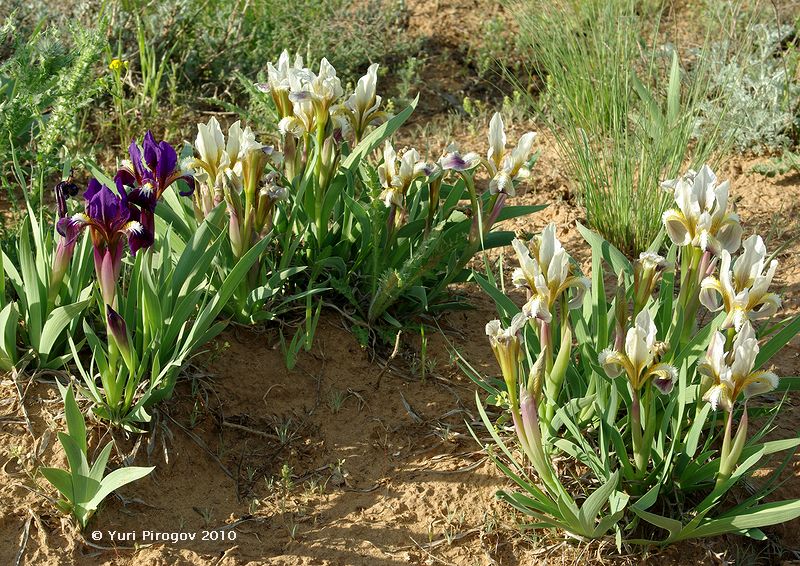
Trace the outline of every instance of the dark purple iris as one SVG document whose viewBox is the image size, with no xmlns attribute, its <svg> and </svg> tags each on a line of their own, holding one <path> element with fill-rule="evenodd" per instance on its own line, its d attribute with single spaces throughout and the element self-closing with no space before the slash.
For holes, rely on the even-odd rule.
<svg viewBox="0 0 800 566">
<path fill-rule="evenodd" d="M 188 186 L 188 191 L 179 191 L 180 196 L 190 196 L 194 190 L 194 181 L 193 176 L 180 170 L 176 150 L 166 141 L 157 142 L 149 130 L 144 137 L 141 150 L 134 139 L 129 146 L 130 162 L 119 169 L 115 177 L 115 181 L 118 186 L 122 185 L 132 188 L 127 199 L 132 203 L 140 207 L 142 211 L 142 222 L 152 231 L 152 218 L 156 205 L 166 188 L 179 180 L 185 181 Z"/>
<path fill-rule="evenodd" d="M 106 186 L 102 185 L 95 179 L 91 179 L 84 194 L 85 203 L 85 212 L 70 216 L 63 215 L 57 223 L 57 231 L 70 242 L 74 242 L 85 227 L 90 227 L 93 244 L 98 249 L 114 248 L 121 240 L 121 236 L 127 236 L 131 250 L 135 254 L 138 249 L 149 247 L 153 242 L 153 234 L 143 230 L 140 221 L 140 211 L 132 204 L 122 184 L 117 184 L 119 195 Z"/>
<path fill-rule="evenodd" d="M 127 240 L 133 255 L 140 249 L 149 247 L 153 242 L 155 235 L 142 224 L 140 211 L 130 201 L 123 185 L 117 181 L 118 195 L 108 188 L 92 178 L 84 195 L 86 203 L 85 212 L 60 218 L 57 225 L 57 229 L 67 243 L 74 243 L 84 228 L 89 227 L 93 244 L 96 273 L 105 302 L 113 305 L 116 291 L 116 284 L 121 268 L 121 263 L 124 251 L 123 235 Z"/>
</svg>

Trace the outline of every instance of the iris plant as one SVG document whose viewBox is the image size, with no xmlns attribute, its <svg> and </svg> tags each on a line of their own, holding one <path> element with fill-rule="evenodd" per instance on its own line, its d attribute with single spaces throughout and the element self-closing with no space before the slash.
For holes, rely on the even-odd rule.
<svg viewBox="0 0 800 566">
<path fill-rule="evenodd" d="M 753 235 L 744 241 L 742 253 L 731 266 L 732 261 L 731 254 L 726 250 L 722 250 L 719 277 L 709 276 L 704 278 L 701 283 L 700 302 L 712 312 L 724 310 L 726 318 L 722 325 L 722 329 L 734 327 L 737 333 L 748 319 L 753 321 L 771 318 L 781 306 L 781 299 L 777 294 L 768 292 L 778 266 L 777 259 L 766 263 L 767 251 L 761 236 Z"/>
<path fill-rule="evenodd" d="M 533 366 L 527 380 L 523 379 L 520 372 L 523 355 L 521 335 L 527 323 L 527 317 L 520 312 L 511 321 L 510 325 L 504 328 L 500 320 L 493 320 L 487 323 L 485 330 L 504 379 L 509 397 L 509 404 L 515 431 L 525 454 L 530 460 L 543 482 L 551 489 L 557 489 L 553 474 L 552 466 L 545 455 L 538 414 L 538 407 L 542 401 L 542 374 L 544 370 L 540 359 Z"/>
<path fill-rule="evenodd" d="M 752 396 L 768 392 L 776 388 L 779 380 L 776 374 L 767 370 L 754 370 L 755 362 L 760 350 L 755 331 L 750 322 L 746 321 L 741 324 L 732 343 L 726 352 L 727 339 L 723 333 L 717 331 L 712 337 L 705 356 L 698 365 L 698 370 L 706 379 L 707 390 L 702 397 L 716 410 L 720 408 L 727 412 L 727 418 L 723 438 L 719 471 L 717 478 L 717 486 L 728 480 L 741 455 L 747 437 L 748 419 L 746 402 Z M 733 433 L 734 423 L 734 406 L 739 398 L 744 398 L 744 409 L 735 434 Z"/>
<path fill-rule="evenodd" d="M 451 144 L 438 163 L 444 171 L 456 171 L 464 181 L 469 192 L 473 222 L 470 238 L 476 247 L 500 215 L 507 197 L 516 195 L 515 182 L 527 178 L 530 174 L 528 163 L 531 158 L 532 147 L 536 136 L 535 132 L 528 132 L 521 136 L 515 148 L 510 151 L 506 149 L 507 138 L 501 114 L 496 112 L 490 121 L 488 137 L 489 141 L 489 148 L 486 159 L 481 159 L 476 152 L 461 153 L 456 145 Z M 490 198 L 481 206 L 475 184 L 475 171 L 478 166 L 482 166 L 490 176 L 489 189 Z"/>
<path fill-rule="evenodd" d="M 194 219 L 199 224 L 205 219 L 214 218 L 223 223 L 226 214 L 217 214 L 216 208 L 223 203 L 227 215 L 229 251 L 217 262 L 220 278 L 224 278 L 238 261 L 260 242 L 271 237 L 278 208 L 278 203 L 287 199 L 289 194 L 284 177 L 280 173 L 284 156 L 272 146 L 260 144 L 251 129 L 238 121 L 233 123 L 225 134 L 216 118 L 212 118 L 205 124 L 199 124 L 194 146 L 195 156 L 186 160 L 186 165 L 196 180 L 193 204 Z M 241 321 L 250 320 L 257 308 L 250 300 L 251 294 L 266 282 L 258 279 L 260 274 L 268 278 L 270 269 L 260 272 L 267 258 L 261 258 L 236 293 L 234 315 Z"/>
<path fill-rule="evenodd" d="M 52 307 L 59 292 L 74 252 L 78 238 L 69 238 L 59 232 L 57 247 L 52 260 L 50 283 L 48 293 L 48 304 Z M 57 212 L 59 220 L 66 218 L 68 215 L 67 200 L 78 195 L 79 189 L 70 176 L 69 179 L 59 182 L 55 189 L 55 195 L 57 206 Z"/>
<path fill-rule="evenodd" d="M 667 345 L 656 341 L 657 329 L 648 310 L 644 308 L 637 316 L 634 325 L 629 329 L 625 338 L 624 348 L 618 350 L 606 349 L 600 353 L 598 362 L 603 368 L 607 376 L 611 378 L 624 374 L 628 381 L 631 400 L 630 408 L 632 444 L 636 468 L 641 475 L 646 473 L 653 439 L 658 425 L 655 413 L 656 407 L 650 384 L 663 394 L 670 394 L 679 375 L 675 367 L 659 360 L 666 352 Z M 644 407 L 645 420 L 641 419 Z"/>
<path fill-rule="evenodd" d="M 512 241 L 519 265 L 512 273 L 512 282 L 527 291 L 526 303 L 520 308 L 478 274 L 473 276 L 492 293 L 501 315 L 511 322 L 506 328 L 498 319 L 487 324 L 486 331 L 502 373 L 507 396 L 486 382 L 469 365 L 472 377 L 499 400 L 507 399 L 519 446 L 538 474 L 543 489 L 527 479 L 527 472 L 503 443 L 481 405 L 481 416 L 511 465 L 490 454 L 523 491 L 519 493 L 501 492 L 499 496 L 536 520 L 539 526 L 556 526 L 578 536 L 600 537 L 614 528 L 619 538 L 641 520 L 669 533 L 662 543 L 740 531 L 742 523 L 760 537 L 760 528 L 800 516 L 800 500 L 759 503 L 772 489 L 769 484 L 714 517 L 712 511 L 736 482 L 756 468 L 761 456 L 787 450 L 787 465 L 800 439 L 761 441 L 770 428 L 769 422 L 748 439 L 748 399 L 779 387 L 778 377 L 764 363 L 800 331 L 800 316 L 788 322 L 761 347 L 754 324 L 771 318 L 781 305 L 779 296 L 768 289 L 777 271 L 777 260 L 769 260 L 762 237 L 754 235 L 741 242 L 742 230 L 737 216 L 727 210 L 729 183 L 719 183 L 711 169 L 705 166 L 664 184 L 675 194 L 676 206 L 662 218 L 671 246 L 663 258 L 660 239 L 632 262 L 599 235 L 579 225 L 579 229 L 592 250 L 592 291 L 556 238 L 554 225 L 548 226 L 529 248 L 518 240 Z M 595 477 L 599 487 L 583 496 L 592 512 L 586 516 L 563 487 L 549 459 L 556 454 L 578 461 Z M 473 166 L 478 157 L 450 152 L 448 165 L 463 172 Z M 611 305 L 605 295 L 604 264 L 609 265 L 619 277 Z M 654 510 L 681 506 L 692 511 L 682 517 L 659 516 Z M 498 148 L 504 144 L 500 121 L 494 122 L 492 138 Z M 708 322 L 696 315 L 700 305 L 720 314 Z M 561 329 L 561 344 L 554 343 L 548 331 L 551 324 Z M 715 411 L 723 411 L 726 419 L 720 435 Z M 698 492 L 697 505 L 689 508 L 689 492 Z"/>
<path fill-rule="evenodd" d="M 547 377 L 547 393 L 550 398 L 556 398 L 561 387 L 563 373 L 554 370 L 554 347 L 552 335 L 552 323 L 556 307 L 560 308 L 561 324 L 561 332 L 560 341 L 571 347 L 572 334 L 567 323 L 568 311 L 581 306 L 586 292 L 589 288 L 589 280 L 576 273 L 570 257 L 555 235 L 555 224 L 551 223 L 532 241 L 529 248 L 521 240 L 515 239 L 511 242 L 520 266 L 512 272 L 513 285 L 526 289 L 528 299 L 522 309 L 523 314 L 536 325 Z M 545 406 L 545 416 L 548 421 L 553 415 L 552 406 Z"/>
<path fill-rule="evenodd" d="M 267 82 L 255 86 L 271 96 L 278 119 L 280 161 L 270 158 L 258 194 L 266 197 L 252 208 L 262 210 L 253 222 L 267 230 L 275 223 L 274 264 L 281 268 L 291 263 L 290 255 L 304 245 L 303 260 L 309 276 L 307 294 L 330 287 L 347 293 L 369 321 L 382 316 L 401 297 L 412 298 L 416 309 L 430 309 L 432 301 L 456 278 L 465 276 L 464 267 L 479 249 L 503 245 L 511 240 L 511 232 L 496 233 L 488 242 L 485 237 L 505 209 L 504 219 L 527 214 L 539 207 L 523 206 L 504 208 L 506 197 L 515 193 L 515 185 L 527 176 L 533 134 L 525 134 L 516 148 L 507 149 L 499 115 L 493 122 L 494 149 L 492 165 L 473 154 L 474 163 L 459 162 L 460 154 L 445 155 L 438 164 L 429 164 L 416 149 L 395 150 L 390 137 L 414 111 L 415 102 L 395 116 L 389 116 L 378 93 L 378 65 L 370 65 L 351 93 L 345 91 L 335 69 L 323 58 L 313 69 L 301 59 L 283 52 L 277 62 L 267 64 Z M 219 177 L 215 169 L 210 176 L 221 180 L 216 184 L 199 172 L 198 200 L 208 209 L 222 199 L 223 189 L 249 185 L 235 169 Z M 245 224 L 247 203 L 238 206 L 234 191 L 230 190 L 231 236 L 235 247 L 247 250 L 248 229 L 237 235 L 236 227 Z M 490 189 L 478 195 L 472 169 L 483 163 L 492 180 Z M 464 183 L 445 184 L 449 170 L 464 174 Z M 462 213 L 462 195 L 470 198 L 472 215 Z M 216 135 L 218 148 L 224 143 L 221 131 Z M 306 303 L 307 321 L 311 319 L 311 302 Z M 288 198 L 288 203 L 278 206 L 278 198 Z M 260 222 L 271 215 L 278 220 Z M 255 239 L 264 234 L 256 227 Z M 338 265 L 334 274 L 328 267 Z"/>
<path fill-rule="evenodd" d="M 396 227 L 401 220 L 398 214 L 405 210 L 406 196 L 412 184 L 417 178 L 426 177 L 432 174 L 434 170 L 432 166 L 421 159 L 416 149 L 407 149 L 399 156 L 388 139 L 384 144 L 383 157 L 383 162 L 378 168 L 379 181 L 383 190 L 379 197 L 390 210 L 388 225 L 389 234 L 393 234 Z"/>
<path fill-rule="evenodd" d="M 60 218 L 57 225 L 58 231 L 64 239 L 64 246 L 73 246 L 83 229 L 89 228 L 94 250 L 94 260 L 97 279 L 104 305 L 116 305 L 117 282 L 121 268 L 126 240 L 132 253 L 152 245 L 154 234 L 140 221 L 142 213 L 129 199 L 124 187 L 120 181 L 117 182 L 118 194 L 95 179 L 91 179 L 84 194 L 85 212 Z"/>
<path fill-rule="evenodd" d="M 378 63 L 370 65 L 366 74 L 359 79 L 354 92 L 344 103 L 334 108 L 334 115 L 345 117 L 348 131 L 352 131 L 355 145 L 359 143 L 367 133 L 369 127 L 380 125 L 388 119 L 388 114 L 381 109 L 382 97 L 376 94 Z"/>
<path fill-rule="evenodd" d="M 217 118 L 213 117 L 205 124 L 197 124 L 198 131 L 195 142 L 195 149 L 198 156 L 188 161 L 193 170 L 197 185 L 194 195 L 194 209 L 198 222 L 208 216 L 213 208 L 225 199 L 223 184 L 228 183 L 240 191 L 243 184 L 243 164 L 246 156 L 251 150 L 260 148 L 250 127 L 242 128 L 238 120 L 230 126 L 226 140 Z"/>
<path fill-rule="evenodd" d="M 265 146 L 256 141 L 255 135 L 249 127 L 242 128 L 238 120 L 228 129 L 227 141 L 217 120 L 212 117 L 207 124 L 199 124 L 195 147 L 198 156 L 190 162 L 198 183 L 194 204 L 197 219 L 205 218 L 219 202 L 225 201 L 229 218 L 229 234 L 234 258 L 238 260 L 257 242 L 266 236 L 271 230 L 275 204 L 286 198 L 288 193 L 282 185 L 281 177 L 276 171 L 266 172 L 268 164 L 275 166 L 281 163 L 282 155 L 271 146 Z"/>
</svg>

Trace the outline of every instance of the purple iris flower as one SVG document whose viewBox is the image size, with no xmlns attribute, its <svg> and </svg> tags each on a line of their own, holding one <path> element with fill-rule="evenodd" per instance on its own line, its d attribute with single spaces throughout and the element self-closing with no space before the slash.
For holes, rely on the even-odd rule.
<svg viewBox="0 0 800 566">
<path fill-rule="evenodd" d="M 127 193 L 121 183 L 117 182 L 119 196 L 93 178 L 83 196 L 86 202 L 85 212 L 60 218 L 56 228 L 67 244 L 74 243 L 84 228 L 89 227 L 94 248 L 94 257 L 96 273 L 105 304 L 115 305 L 116 289 L 116 282 L 119 276 L 124 250 L 124 236 L 127 241 L 132 253 L 152 245 L 155 235 L 142 224 L 140 211 L 130 203 Z"/>
<path fill-rule="evenodd" d="M 114 178 L 118 186 L 123 185 L 131 188 L 128 201 L 140 207 L 142 214 L 141 221 L 151 233 L 154 229 L 154 213 L 156 205 L 166 188 L 179 180 L 185 181 L 189 187 L 187 191 L 179 191 L 180 196 L 189 196 L 193 193 L 195 186 L 194 178 L 180 169 L 176 150 L 166 141 L 157 142 L 150 130 L 144 136 L 141 150 L 134 139 L 129 146 L 130 164 L 122 165 Z"/>
</svg>

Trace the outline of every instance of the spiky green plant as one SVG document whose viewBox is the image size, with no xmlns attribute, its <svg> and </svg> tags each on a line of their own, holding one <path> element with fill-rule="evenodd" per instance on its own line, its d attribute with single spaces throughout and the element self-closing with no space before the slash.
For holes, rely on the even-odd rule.
<svg viewBox="0 0 800 566">
<path fill-rule="evenodd" d="M 102 51 L 104 39 L 96 29 L 76 26 L 70 28 L 71 43 L 65 43 L 55 28 L 38 27 L 30 35 L 18 30 L 13 16 L 6 19 L 0 34 L 0 42 L 10 43 L 10 56 L 0 64 L 0 172 L 6 172 L 12 160 L 11 150 L 17 148 L 17 159 L 24 165 L 35 159 L 41 167 L 51 167 L 57 159 L 61 144 L 68 140 L 76 115 L 101 91 L 102 85 L 94 78 L 94 64 Z M 38 199 L 42 195 L 31 195 Z"/>
</svg>

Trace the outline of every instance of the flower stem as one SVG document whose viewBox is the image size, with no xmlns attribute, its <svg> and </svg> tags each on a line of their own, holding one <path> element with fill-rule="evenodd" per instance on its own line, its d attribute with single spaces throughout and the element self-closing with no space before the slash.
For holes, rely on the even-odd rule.
<svg viewBox="0 0 800 566">
<path fill-rule="evenodd" d="M 482 238 L 481 211 L 477 195 L 473 177 L 467 172 L 463 172 L 461 175 L 467 187 L 469 195 L 472 214 L 472 223 L 469 236 L 470 246 L 470 251 L 473 247 L 477 248 Z M 470 257 L 474 254 L 471 252 Z"/>
<path fill-rule="evenodd" d="M 747 434 L 748 422 L 747 407 L 745 403 L 743 410 L 742 417 L 737 428 L 735 436 L 731 439 L 733 424 L 733 410 L 729 411 L 723 440 L 723 444 L 720 459 L 720 466 L 716 482 L 716 489 L 730 479 L 732 473 L 738 462 L 742 452 Z"/>
<path fill-rule="evenodd" d="M 433 222 L 439 207 L 439 198 L 442 179 L 438 178 L 429 184 L 429 203 L 425 229 L 426 238 L 429 234 L 433 225 Z"/>
<path fill-rule="evenodd" d="M 528 404 L 522 414 L 516 404 L 512 405 L 512 415 L 522 448 L 542 481 L 553 497 L 559 498 L 563 495 L 567 495 L 563 487 L 557 479 L 553 471 L 552 466 L 545 453 L 542 440 L 537 404 L 534 398 L 525 395 L 524 402 Z"/>
<path fill-rule="evenodd" d="M 646 454 L 643 440 L 641 420 L 641 404 L 638 391 L 632 389 L 632 403 L 630 415 L 630 420 L 632 444 L 637 477 L 642 477 L 647 467 L 647 454 Z"/>
<path fill-rule="evenodd" d="M 316 226 L 318 247 L 321 249 L 327 226 L 326 220 L 323 216 L 324 199 L 326 186 L 324 186 L 322 177 L 323 161 L 324 131 L 324 127 L 318 127 L 316 134 L 316 152 L 315 173 L 317 180 L 317 184 L 315 198 L 315 205 Z"/>
<path fill-rule="evenodd" d="M 733 423 L 733 411 L 729 411 L 723 436 L 723 442 L 720 455 L 720 465 L 717 477 L 716 486 L 718 487 L 726 481 L 730 477 L 729 462 L 729 457 L 731 449 L 731 439 Z"/>
<path fill-rule="evenodd" d="M 549 377 L 551 375 L 553 367 L 552 340 L 552 331 L 551 324 L 543 321 L 539 321 L 539 340 L 541 349 L 540 356 L 544 356 L 545 362 L 545 377 L 547 397 L 554 395 Z M 549 399 L 544 399 L 541 408 L 544 422 L 549 424 L 553 419 L 555 412 L 555 408 L 552 402 L 548 402 Z"/>
<path fill-rule="evenodd" d="M 680 344 L 686 344 L 690 338 L 695 324 L 695 317 L 699 304 L 699 285 L 698 281 L 700 264 L 704 254 L 700 248 L 692 247 L 684 247 L 683 251 L 691 250 L 691 255 L 685 265 L 686 268 L 681 277 L 681 285 L 678 298 L 678 309 L 676 309 L 676 323 L 678 313 L 683 313 Z"/>
</svg>

